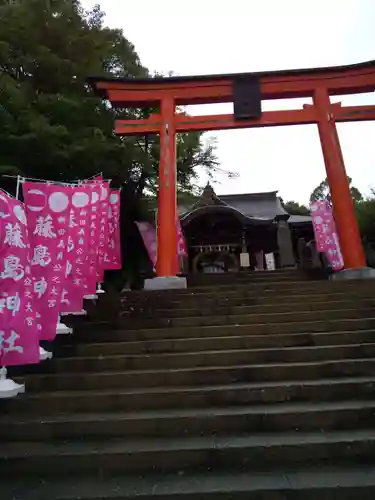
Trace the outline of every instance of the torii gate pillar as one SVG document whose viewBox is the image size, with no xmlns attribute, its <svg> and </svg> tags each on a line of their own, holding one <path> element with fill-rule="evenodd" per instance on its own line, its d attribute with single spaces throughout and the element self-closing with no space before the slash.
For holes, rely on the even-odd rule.
<svg viewBox="0 0 375 500">
<path fill-rule="evenodd" d="M 177 214 L 176 180 L 176 141 L 175 118 L 175 106 L 174 99 L 168 95 L 161 102 L 161 109 L 160 116 L 161 120 L 160 135 L 160 160 L 159 175 L 158 198 L 158 219 L 157 223 L 158 227 L 158 248 L 157 275 L 160 277 L 167 277 L 176 276 L 178 269 L 177 242 L 177 232 L 176 228 Z"/>
<path fill-rule="evenodd" d="M 332 201 L 332 205 L 345 269 L 359 269 L 366 267 L 366 261 L 355 213 L 343 157 L 336 126 L 333 115 L 330 111 L 331 105 L 329 94 L 326 88 L 320 87 L 314 91 L 313 100 L 316 111 L 318 128 L 320 139 Z"/>
</svg>

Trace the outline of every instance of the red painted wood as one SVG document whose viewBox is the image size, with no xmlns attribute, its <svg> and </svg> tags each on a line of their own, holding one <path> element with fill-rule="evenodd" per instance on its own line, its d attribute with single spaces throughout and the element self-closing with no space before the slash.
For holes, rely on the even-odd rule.
<svg viewBox="0 0 375 500">
<path fill-rule="evenodd" d="M 343 107 L 339 104 L 331 105 L 329 95 L 340 95 L 375 91 L 375 62 L 360 65 L 346 67 L 266 73 L 259 74 L 262 100 L 288 98 L 313 97 L 314 104 L 295 110 L 264 112 L 259 120 L 235 121 L 232 115 L 194 117 L 175 114 L 175 105 L 233 102 L 233 75 L 205 77 L 152 79 L 140 81 L 135 80 L 97 80 L 91 82 L 96 90 L 116 107 L 138 107 L 161 106 L 161 116 L 155 115 L 146 120 L 134 121 L 117 120 L 115 130 L 118 135 L 160 133 L 161 149 L 159 194 L 158 267 L 157 271 L 159 276 L 171 276 L 176 274 L 176 201 L 175 132 L 182 132 L 317 123 L 329 182 L 331 189 L 335 215 L 345 266 L 356 268 L 366 265 L 346 175 L 344 163 L 336 129 L 335 122 L 375 120 L 375 106 L 361 106 Z"/>
<path fill-rule="evenodd" d="M 327 89 L 323 88 L 319 88 L 315 91 L 314 98 L 314 104 L 318 118 L 318 127 L 322 148 L 330 191 L 337 230 L 344 262 L 345 268 L 358 268 L 365 267 L 366 261 L 360 236 L 357 219 L 354 210 L 354 206 L 350 191 L 342 153 L 333 115 L 328 111 L 330 107 L 330 101 Z"/>
</svg>

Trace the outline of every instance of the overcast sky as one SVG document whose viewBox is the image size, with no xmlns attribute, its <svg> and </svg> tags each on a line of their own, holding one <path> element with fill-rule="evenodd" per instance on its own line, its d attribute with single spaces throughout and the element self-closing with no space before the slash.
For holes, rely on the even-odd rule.
<svg viewBox="0 0 375 500">
<path fill-rule="evenodd" d="M 209 74 L 316 67 L 349 64 L 375 59 L 375 0 L 232 0 L 228 2 L 213 0 L 190 0 L 186 2 L 174 0 L 101 0 L 100 5 L 107 15 L 106 22 L 109 26 L 123 29 L 125 36 L 134 44 L 143 64 L 151 70 L 166 73 L 172 71 L 178 75 Z M 239 173 L 239 178 L 231 180 L 221 177 L 216 187 L 217 193 L 239 193 L 277 190 L 284 199 L 307 203 L 312 190 L 326 175 L 316 125 L 261 129 L 209 132 L 218 138 L 218 156 L 223 168 Z M 339 132 L 348 174 L 353 178 L 353 183 L 366 194 L 375 183 L 375 122 L 339 124 Z M 189 107 L 190 114 L 232 113 L 232 105 L 223 104 Z M 263 103 L 263 110 L 297 108 L 308 100 L 286 100 Z M 375 95 L 367 95 L 336 98 L 346 104 L 375 104 Z M 84 7 L 90 7 L 97 2 L 90 0 L 83 0 Z"/>
</svg>

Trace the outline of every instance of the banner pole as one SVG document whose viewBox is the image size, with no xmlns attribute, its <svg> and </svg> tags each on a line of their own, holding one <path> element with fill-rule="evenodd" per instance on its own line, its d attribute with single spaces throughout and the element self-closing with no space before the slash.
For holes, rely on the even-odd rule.
<svg viewBox="0 0 375 500">
<path fill-rule="evenodd" d="M 16 194 L 15 196 L 18 201 L 19 199 L 19 197 L 20 185 L 22 181 L 22 179 L 20 175 L 17 175 L 17 181 L 16 190 Z"/>
</svg>

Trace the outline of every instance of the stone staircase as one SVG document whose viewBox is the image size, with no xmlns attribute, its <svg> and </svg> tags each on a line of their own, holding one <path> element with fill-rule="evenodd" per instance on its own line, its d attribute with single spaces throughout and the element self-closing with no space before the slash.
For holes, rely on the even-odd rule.
<svg viewBox="0 0 375 500">
<path fill-rule="evenodd" d="M 193 500 L 374 499 L 375 490 L 375 282 L 334 282 L 306 279 L 295 271 L 192 278 L 194 288 L 162 292 L 133 292 L 121 297 L 106 295 L 87 320 L 76 324 L 73 337 L 56 340 L 56 357 L 40 366 L 23 369 L 22 380 L 26 380 L 27 394 L 14 400 L 0 401 L 0 500 L 117 500 L 122 499 Z"/>
</svg>

